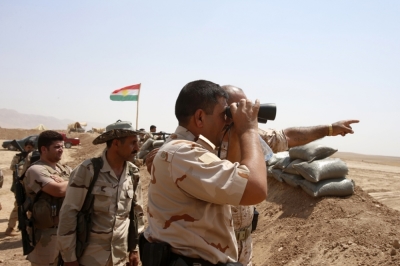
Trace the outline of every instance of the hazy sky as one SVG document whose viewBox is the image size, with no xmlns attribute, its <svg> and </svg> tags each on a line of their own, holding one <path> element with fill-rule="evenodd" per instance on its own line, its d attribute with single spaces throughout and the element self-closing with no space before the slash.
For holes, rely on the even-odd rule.
<svg viewBox="0 0 400 266">
<path fill-rule="evenodd" d="M 189 1 L 0 1 L 0 107 L 12 109 L 25 113 L 51 116 L 62 119 L 111 123 L 118 119 L 136 121 L 136 102 L 113 102 L 108 99 L 112 91 L 131 84 L 142 83 L 139 106 L 139 126 L 148 129 L 152 123 L 160 130 L 171 132 L 175 130 L 177 123 L 174 113 L 175 100 L 181 88 L 188 82 L 199 79 L 206 79 L 222 85 L 230 84 L 242 87 L 250 99 L 259 99 L 264 103 L 277 103 L 277 119 L 259 127 L 283 128 L 293 126 L 308 126 L 331 123 L 344 119 L 359 119 L 361 123 L 354 125 L 355 135 L 324 138 L 321 142 L 343 151 L 367 154 L 400 156 L 400 126 L 399 122 L 400 78 L 400 1 Z"/>
</svg>

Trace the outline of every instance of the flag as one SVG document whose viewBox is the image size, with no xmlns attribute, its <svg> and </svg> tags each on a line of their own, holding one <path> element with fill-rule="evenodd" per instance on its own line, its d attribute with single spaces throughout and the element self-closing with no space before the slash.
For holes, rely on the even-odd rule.
<svg viewBox="0 0 400 266">
<path fill-rule="evenodd" d="M 138 101 L 138 96 L 141 84 L 136 84 L 134 85 L 128 86 L 114 91 L 111 93 L 110 98 L 113 101 Z"/>
</svg>

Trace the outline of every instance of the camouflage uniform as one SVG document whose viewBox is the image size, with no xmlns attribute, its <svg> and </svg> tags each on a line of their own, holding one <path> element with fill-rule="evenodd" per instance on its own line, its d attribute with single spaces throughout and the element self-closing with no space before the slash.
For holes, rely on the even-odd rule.
<svg viewBox="0 0 400 266">
<path fill-rule="evenodd" d="M 238 261 L 245 265 L 251 266 L 252 264 L 251 260 L 252 254 L 252 239 L 250 235 L 254 209 L 254 206 L 231 206 L 234 228 L 238 239 L 237 240 L 239 257 Z M 286 150 L 288 149 L 288 145 L 286 137 L 283 130 L 277 131 L 278 130 L 269 129 L 265 131 L 259 128 L 259 135 L 268 145 L 272 149 L 274 153 Z M 226 153 L 227 146 L 225 143 L 222 149 L 225 149 L 225 153 L 221 153 L 221 159 Z"/>
<path fill-rule="evenodd" d="M 14 200 L 14 206 L 10 214 L 8 224 L 8 228 L 14 229 L 16 226 L 18 219 L 18 206 L 16 200 Z M 15 166 L 18 162 L 19 160 L 19 156 L 15 155 L 11 161 L 10 170 L 15 171 Z M 14 192 L 15 189 L 14 184 L 14 180 L 12 180 L 11 192 L 12 191 Z M 20 171 L 21 167 L 18 167 L 19 169 Z"/>
<path fill-rule="evenodd" d="M 127 256 L 128 246 L 128 231 L 130 222 L 129 215 L 131 208 L 132 200 L 136 198 L 137 203 L 134 208 L 136 214 L 138 218 L 139 232 L 143 231 L 144 227 L 142 203 L 142 195 L 138 168 L 128 161 L 122 175 L 118 178 L 108 163 L 105 155 L 107 150 L 102 153 L 103 167 L 93 188 L 92 193 L 95 197 L 93 208 L 92 220 L 93 224 L 89 239 L 89 244 L 84 251 L 83 255 L 79 259 L 80 265 L 125 265 Z M 91 181 L 94 174 L 93 166 L 91 160 L 86 160 L 73 171 L 63 206 L 60 215 L 60 222 L 58 232 L 58 246 L 65 262 L 71 262 L 77 260 L 75 252 L 76 242 L 76 236 L 77 214 L 82 207 Z M 133 185 L 132 178 L 136 179 L 138 183 L 136 191 L 133 190 Z M 130 174 L 128 164 L 133 168 L 133 178 Z"/>
<path fill-rule="evenodd" d="M 149 225 L 145 232 L 146 239 L 150 242 L 166 242 L 170 244 L 174 253 L 193 258 L 201 258 L 215 264 L 237 261 L 237 245 L 234 232 L 231 213 L 229 204 L 238 205 L 246 187 L 249 171 L 246 166 L 219 159 L 213 152 L 215 146 L 201 135 L 198 139 L 184 127 L 179 126 L 155 156 L 152 171 L 148 194 L 148 219 Z"/>
<path fill-rule="evenodd" d="M 70 173 L 70 168 L 59 164 L 58 163 L 55 170 L 40 160 L 28 169 L 24 180 L 24 184 L 27 196 L 33 201 L 35 198 L 37 193 L 45 186 L 51 182 L 56 182 L 49 176 L 57 175 L 66 180 L 68 180 Z M 57 225 L 56 227 L 39 230 L 38 228 L 35 232 L 37 242 L 33 251 L 27 255 L 27 259 L 34 265 L 56 265 L 58 254 L 58 250 L 56 249 L 57 237 Z M 57 215 L 54 220 L 57 220 Z"/>
</svg>

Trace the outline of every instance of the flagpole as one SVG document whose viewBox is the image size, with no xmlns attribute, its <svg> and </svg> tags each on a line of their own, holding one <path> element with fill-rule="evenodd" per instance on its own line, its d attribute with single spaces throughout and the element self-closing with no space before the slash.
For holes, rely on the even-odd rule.
<svg viewBox="0 0 400 266">
<path fill-rule="evenodd" d="M 139 101 L 140 91 L 141 89 L 139 88 L 138 94 L 137 105 L 136 120 L 136 130 L 138 130 L 138 120 L 139 106 Z M 140 85 L 141 87 L 141 84 Z"/>
</svg>

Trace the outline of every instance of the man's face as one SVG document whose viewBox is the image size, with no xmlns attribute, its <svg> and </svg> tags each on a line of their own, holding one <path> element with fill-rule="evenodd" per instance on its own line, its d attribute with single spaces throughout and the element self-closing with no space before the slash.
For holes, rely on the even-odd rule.
<svg viewBox="0 0 400 266">
<path fill-rule="evenodd" d="M 123 142 L 120 140 L 118 140 L 119 142 L 117 153 L 124 161 L 128 161 L 132 160 L 134 156 L 137 152 L 139 150 L 138 141 L 138 136 L 134 135 L 136 136 L 132 136 L 126 137 L 124 142 Z"/>
<path fill-rule="evenodd" d="M 156 132 L 156 127 L 155 127 L 151 129 L 150 128 L 150 132 L 153 132 L 151 133 Z"/>
<path fill-rule="evenodd" d="M 28 153 L 34 150 L 34 147 L 31 145 L 26 145 L 24 148 L 25 152 L 29 152 Z"/>
<path fill-rule="evenodd" d="M 233 89 L 235 90 L 230 89 L 232 90 L 228 90 L 227 93 L 229 94 L 228 105 L 229 105 L 236 102 L 236 103 L 240 101 L 242 99 L 247 99 L 247 98 L 243 91 L 238 89 Z M 223 141 L 227 142 L 229 138 L 229 134 L 226 134 L 224 137 Z M 232 122 L 232 119 L 229 119 L 229 122 Z"/>
<path fill-rule="evenodd" d="M 228 105 L 226 99 L 222 97 L 218 98 L 218 102 L 214 108 L 213 113 L 209 115 L 205 115 L 203 123 L 204 126 L 201 134 L 211 141 L 214 145 L 219 146 L 221 142 L 222 135 L 224 130 L 228 124 L 228 120 L 226 119 L 225 110 Z"/>
<path fill-rule="evenodd" d="M 51 162 L 56 163 L 60 161 L 63 153 L 63 145 L 64 147 L 63 141 L 53 141 L 51 145 L 50 145 L 48 149 L 46 147 L 42 147 L 42 156 L 44 156 L 47 160 Z"/>
</svg>

